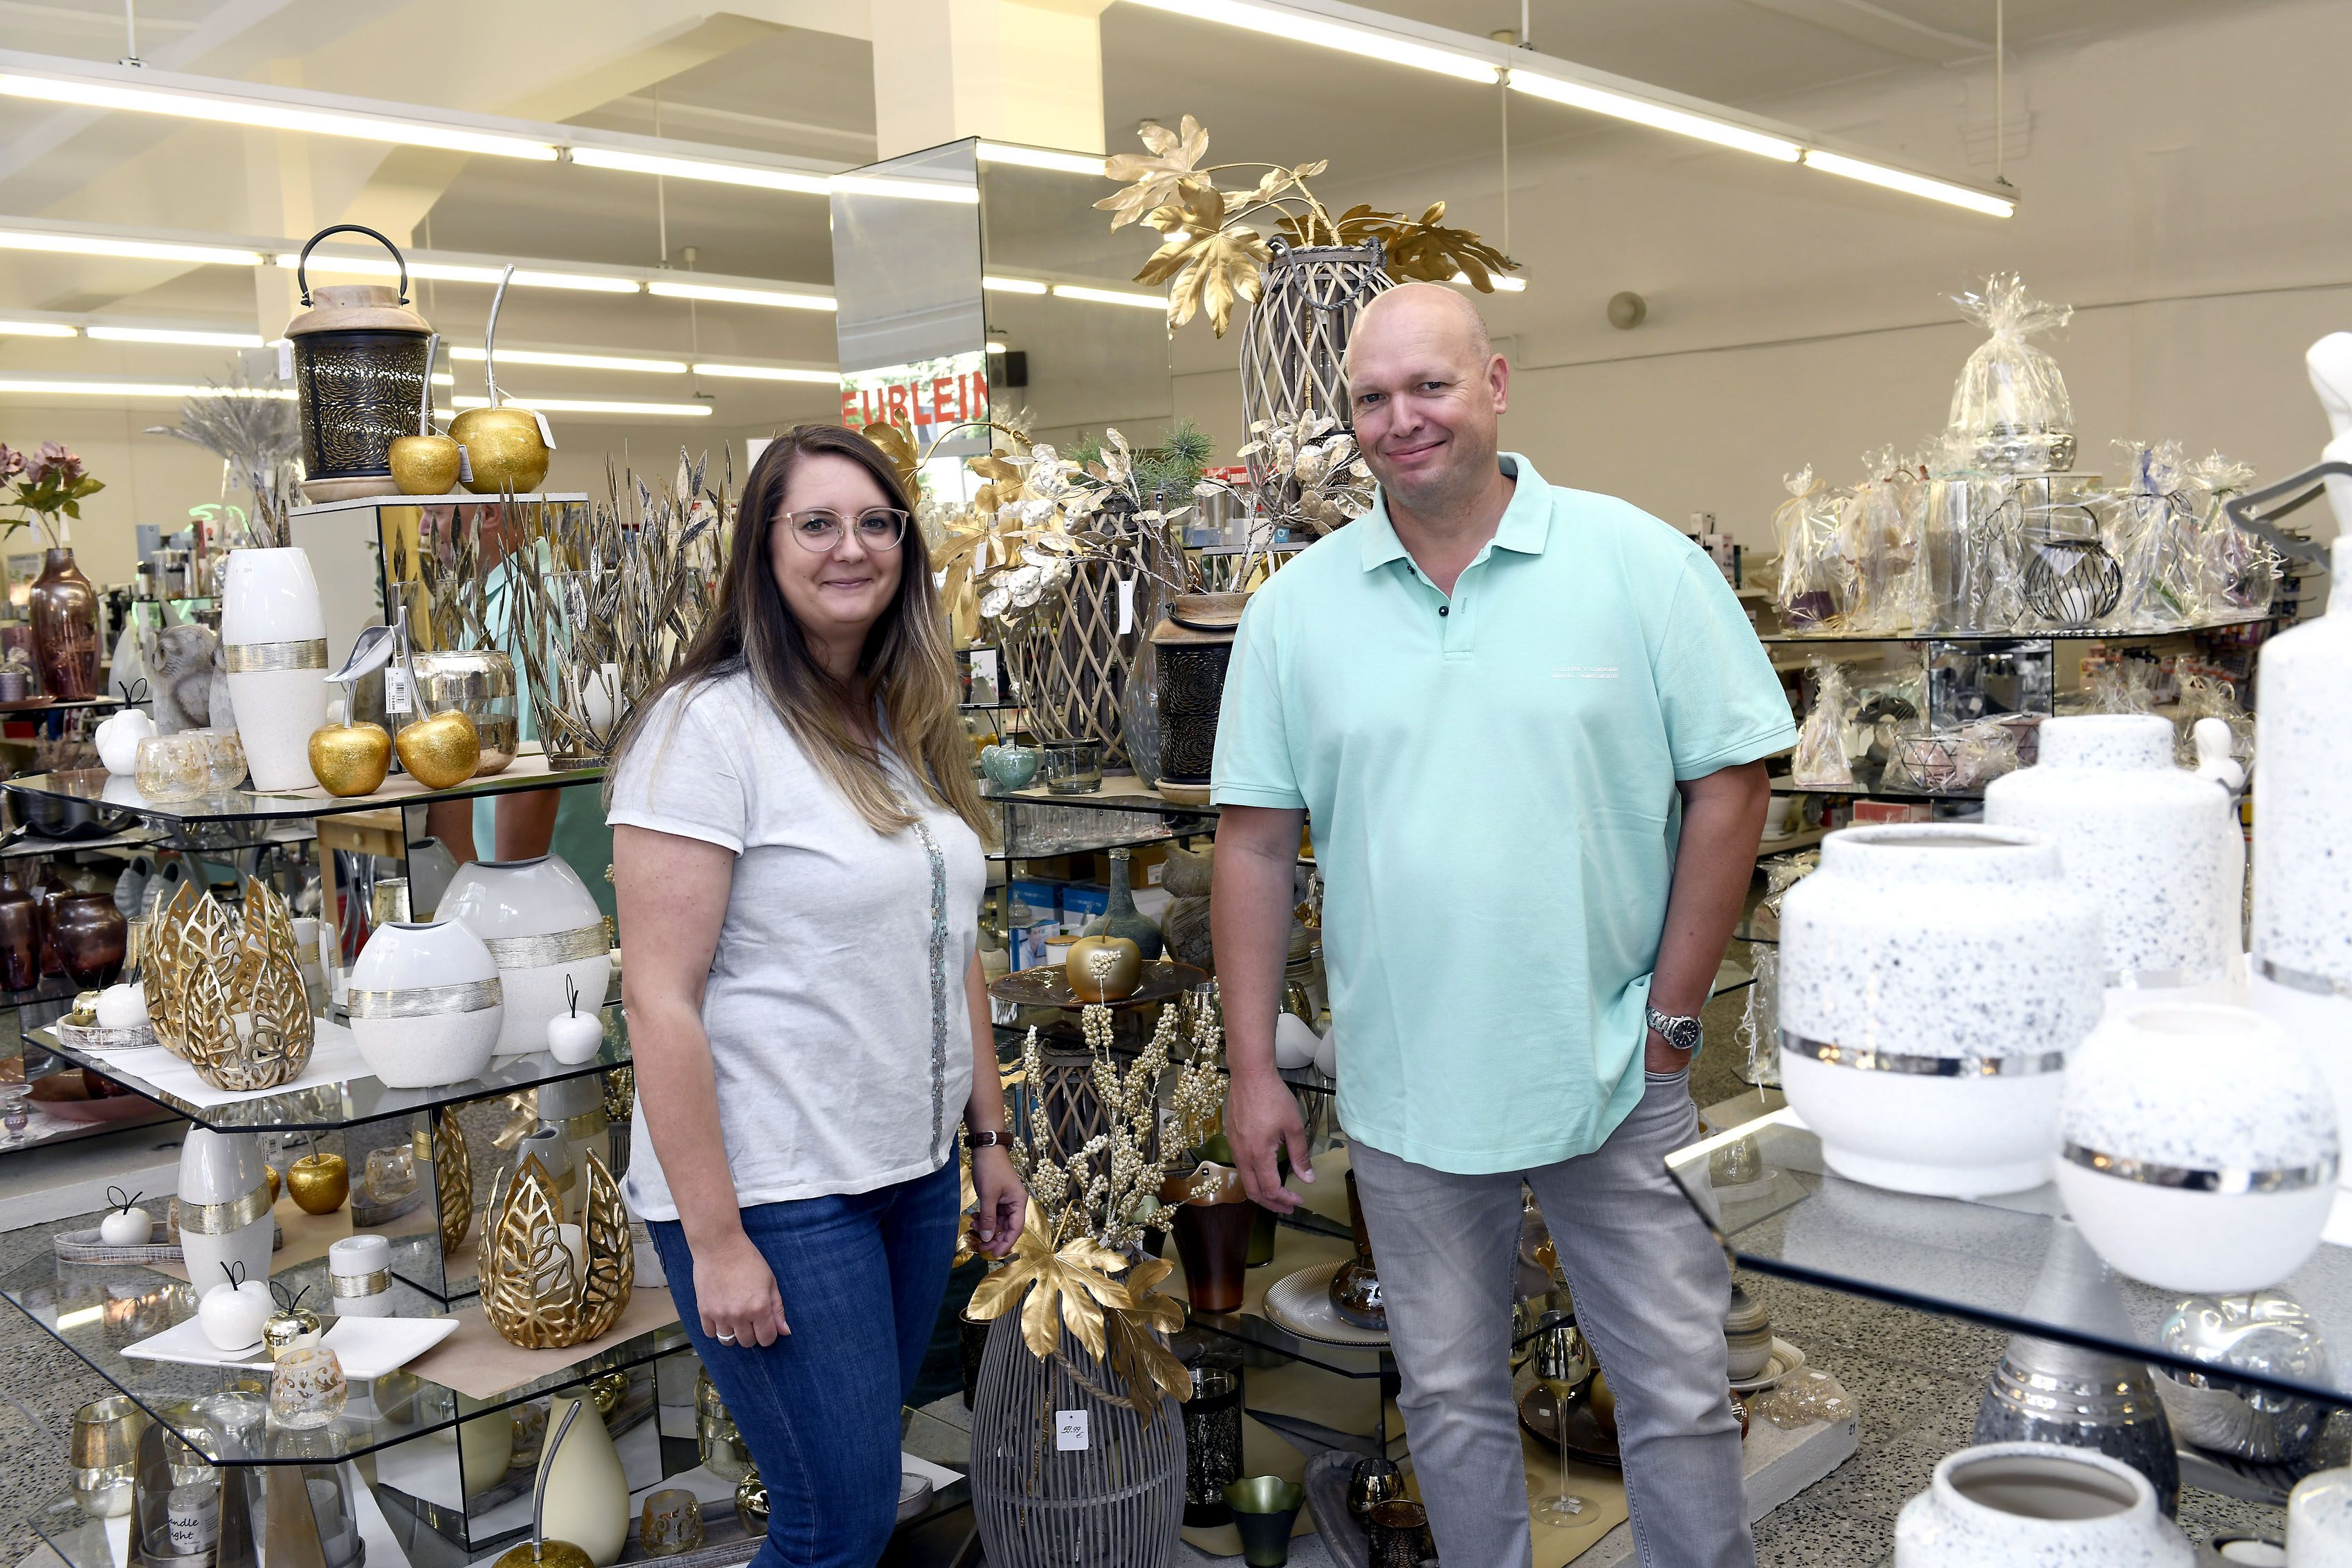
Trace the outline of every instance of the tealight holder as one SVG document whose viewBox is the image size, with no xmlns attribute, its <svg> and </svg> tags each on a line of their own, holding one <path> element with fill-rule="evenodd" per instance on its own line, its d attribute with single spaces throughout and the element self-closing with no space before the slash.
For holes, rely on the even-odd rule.
<svg viewBox="0 0 2352 1568">
<path fill-rule="evenodd" d="M 328 1263 L 332 1303 L 338 1317 L 384 1317 L 394 1315 L 390 1290 L 390 1249 L 387 1238 L 373 1234 L 361 1234 L 333 1241 L 329 1248 Z"/>
<path fill-rule="evenodd" d="M 602 1336 L 619 1319 L 635 1284 L 634 1247 L 617 1182 L 594 1155 L 585 1155 L 586 1193 L 580 1226 L 566 1225 L 563 1197 L 538 1155 L 526 1153 L 494 1193 L 486 1217 L 487 1240 L 479 1266 L 484 1314 L 502 1337 L 525 1349 L 563 1348 Z"/>
<path fill-rule="evenodd" d="M 692 1492 L 682 1489 L 664 1489 L 648 1495 L 643 1508 L 638 1534 L 639 1544 L 648 1558 L 677 1554 L 703 1545 L 706 1534 L 699 1501 Z"/>
<path fill-rule="evenodd" d="M 183 883 L 152 919 L 142 961 L 150 1021 L 160 1042 L 187 1061 L 205 1082 L 217 1089 L 238 1092 L 278 1087 L 298 1078 L 309 1064 L 314 1040 L 314 1022 L 300 974 L 290 912 L 282 896 L 250 876 L 244 883 L 244 920 L 239 924 L 192 881 Z"/>
<path fill-rule="evenodd" d="M 138 743 L 132 779 L 139 794 L 151 803 L 167 803 L 200 799 L 211 790 L 212 750 L 206 731 L 194 730 L 145 737 Z"/>
<path fill-rule="evenodd" d="M 69 1441 L 72 1493 L 76 1503 L 93 1517 L 112 1518 L 131 1511 L 139 1440 L 149 1423 L 144 1411 L 128 1396 L 116 1395 L 84 1405 L 74 1413 Z"/>
<path fill-rule="evenodd" d="M 313 1343 L 292 1348 L 277 1360 L 269 1395 L 269 1418 L 280 1427 L 299 1430 L 329 1426 L 341 1416 L 349 1399 L 348 1384 L 337 1354 L 324 1344 Z"/>
</svg>

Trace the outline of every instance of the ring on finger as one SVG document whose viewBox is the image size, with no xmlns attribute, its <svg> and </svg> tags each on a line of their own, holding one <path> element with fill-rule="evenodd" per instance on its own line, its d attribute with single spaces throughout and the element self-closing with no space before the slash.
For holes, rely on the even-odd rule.
<svg viewBox="0 0 2352 1568">
<path fill-rule="evenodd" d="M 733 1345 L 737 1343 L 737 1336 L 730 1333 L 720 1332 L 714 1336 L 719 1343 L 725 1345 Z"/>
</svg>

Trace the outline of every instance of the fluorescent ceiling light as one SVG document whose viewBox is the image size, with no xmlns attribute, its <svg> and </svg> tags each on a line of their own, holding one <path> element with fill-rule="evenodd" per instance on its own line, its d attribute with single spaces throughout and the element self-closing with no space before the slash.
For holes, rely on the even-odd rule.
<svg viewBox="0 0 2352 1568">
<path fill-rule="evenodd" d="M 247 333 L 91 325 L 85 329 L 86 336 L 94 340 L 142 343 L 229 348 L 257 348 L 264 345 L 258 333 Z"/>
<path fill-rule="evenodd" d="M 1000 163 L 1075 174 L 1104 177 L 1104 156 L 1063 152 L 982 141 L 978 144 L 977 156 L 982 163 Z"/>
<path fill-rule="evenodd" d="M 397 115 L 303 107 L 248 92 L 217 91 L 180 86 L 131 87 L 87 76 L 57 78 L 0 70 L 0 95 L 53 102 L 69 107 L 156 113 L 225 123 L 547 162 L 558 157 L 555 146 L 526 136 L 473 130 Z"/>
<path fill-rule="evenodd" d="M 1037 296 L 1048 293 L 1048 285 L 1041 281 L 984 275 L 982 282 L 985 290 Z"/>
<path fill-rule="evenodd" d="M 1414 42 L 1386 31 L 1351 26 L 1284 7 L 1254 4 L 1247 0 L 1135 0 L 1153 8 L 1244 28 L 1294 41 L 1321 46 L 1390 63 L 1432 71 L 1488 85 L 1497 80 L 1497 67 L 1475 57 Z"/>
<path fill-rule="evenodd" d="M 1514 68 L 1508 77 L 1511 88 L 1549 100 L 1711 142 L 1781 162 L 1796 162 L 1803 151 L 1797 142 L 1620 92 Z"/>
<path fill-rule="evenodd" d="M 1053 286 L 1052 292 L 1055 297 L 1116 305 L 1123 305 L 1165 309 L 1168 302 L 1163 296 L 1106 289 L 1073 285 L 1057 284 Z"/>
<path fill-rule="evenodd" d="M 635 279 L 605 276 L 518 268 L 512 279 L 515 286 L 616 293 L 637 293 L 645 287 Z M 388 258 L 340 256 L 313 252 L 307 265 L 307 271 L 325 275 L 397 278 L 400 267 Z M 504 268 L 425 261 L 411 261 L 407 272 L 412 281 L 427 280 L 496 285 L 501 280 Z M 300 261 L 298 252 L 273 256 L 274 265 L 292 271 Z"/>
<path fill-rule="evenodd" d="M 1507 292 L 1524 292 L 1528 287 L 1526 279 L 1499 274 L 1489 274 L 1489 281 L 1495 290 Z M 1465 273 L 1457 271 L 1449 281 L 1458 285 L 1475 287 L 1473 281 Z"/>
<path fill-rule="evenodd" d="M 826 175 L 708 160 L 659 155 L 576 145 L 569 150 L 571 162 L 587 167 L 749 186 L 803 194 L 826 195 L 830 188 Z"/>
<path fill-rule="evenodd" d="M 510 363 L 579 369 L 626 371 L 669 374 L 684 374 L 688 369 L 686 362 L 664 360 L 509 349 L 500 356 Z M 487 359 L 484 350 L 467 347 L 452 347 L 450 356 L 453 361 L 480 362 Z"/>
<path fill-rule="evenodd" d="M 647 291 L 658 297 L 816 310 L 833 311 L 837 308 L 835 298 L 818 295 L 701 285 L 666 280 L 653 280 L 646 285 Z"/>
<path fill-rule="evenodd" d="M 78 329 L 64 323 L 40 321 L 15 321 L 0 319 L 0 335 L 55 338 L 71 338 L 78 335 Z"/>
<path fill-rule="evenodd" d="M 1964 208 L 1995 217 L 2008 218 L 2015 214 L 2015 201 L 1957 184 L 1815 149 L 1805 151 L 1804 163 L 1821 171 Z"/>
<path fill-rule="evenodd" d="M 179 398 L 243 395 L 283 401 L 293 401 L 297 394 L 290 389 L 257 389 L 246 392 L 236 392 L 213 386 L 182 383 L 0 377 L 0 393 L 21 393 Z"/>
<path fill-rule="evenodd" d="M 707 417 L 713 412 L 709 403 L 653 402 L 624 401 L 546 399 L 516 395 L 506 397 L 503 402 L 542 413 L 611 413 Z M 490 406 L 486 397 L 457 396 L 451 400 L 459 411 Z"/>
<path fill-rule="evenodd" d="M 991 340 L 984 343 L 984 351 L 990 353 L 1003 353 L 1008 351 L 1008 346 L 1003 342 Z"/>
<path fill-rule="evenodd" d="M 840 379 L 837 371 L 779 367 L 739 365 L 698 361 L 691 367 L 698 374 L 718 377 L 803 382 L 833 386 L 838 384 Z"/>
<path fill-rule="evenodd" d="M 262 265 L 264 257 L 254 250 L 220 246 L 140 241 L 81 234 L 0 228 L 0 247 L 100 256 L 252 267 Z"/>
<path fill-rule="evenodd" d="M 842 193 L 934 201 L 967 204 L 979 204 L 978 185 L 920 178 L 865 175 L 834 175 L 829 180 L 830 190 Z"/>
</svg>

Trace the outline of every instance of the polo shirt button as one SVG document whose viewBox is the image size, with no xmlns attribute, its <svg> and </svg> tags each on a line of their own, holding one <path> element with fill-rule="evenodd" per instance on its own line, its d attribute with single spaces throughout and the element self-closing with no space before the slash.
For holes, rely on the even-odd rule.
<svg viewBox="0 0 2352 1568">
<path fill-rule="evenodd" d="M 1450 612 L 1450 607 L 1442 605 L 1439 610 L 1439 614 L 1443 617 L 1447 616 Z"/>
</svg>

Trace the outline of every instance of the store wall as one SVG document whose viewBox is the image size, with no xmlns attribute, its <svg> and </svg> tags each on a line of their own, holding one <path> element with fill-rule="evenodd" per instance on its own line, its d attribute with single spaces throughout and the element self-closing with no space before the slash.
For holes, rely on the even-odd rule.
<svg viewBox="0 0 2352 1568">
<path fill-rule="evenodd" d="M 2305 379 L 2301 351 L 2322 333 L 2352 324 L 2352 143 L 2342 135 L 2340 62 L 2352 57 L 2352 7 L 2335 0 L 2221 5 L 2189 22 L 2117 37 L 2074 39 L 2013 59 L 2008 87 L 2008 174 L 2023 201 L 2007 223 L 1644 133 L 1605 131 L 1512 150 L 1512 244 L 1530 282 L 1525 295 L 1482 299 L 1516 379 L 1504 436 L 1555 482 L 1620 493 L 1675 523 L 1702 509 L 1752 549 L 1766 548 L 1783 474 L 1809 462 L 1840 484 L 1859 477 L 1861 454 L 1889 443 L 1906 449 L 1943 426 L 1955 374 L 1983 335 L 1942 299 L 1997 267 L 2019 268 L 2036 295 L 2077 305 L 2074 325 L 2049 341 L 2073 392 L 2084 469 L 2113 467 L 2112 439 L 2177 437 L 2199 453 L 2219 447 L 2276 476 L 2316 459 L 2326 426 Z M 1928 68 L 1748 108 L 1935 169 L 1992 175 L 1990 63 L 1963 71 Z M 1498 161 L 1487 160 L 1337 186 L 1339 198 L 1403 208 L 1446 198 L 1450 218 L 1500 236 Z M 1178 335 L 1178 404 L 1229 447 L 1241 440 L 1234 337 L 1218 344 L 1198 324 Z M 1645 296 L 1651 319 L 1631 333 L 1608 326 L 1604 303 L 1621 288 Z M 1569 121 L 1514 106 L 1514 129 L 1533 139 Z M 1301 151 L 1345 168 L 1344 144 Z"/>
</svg>

